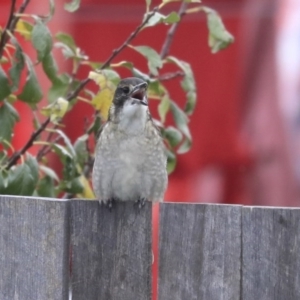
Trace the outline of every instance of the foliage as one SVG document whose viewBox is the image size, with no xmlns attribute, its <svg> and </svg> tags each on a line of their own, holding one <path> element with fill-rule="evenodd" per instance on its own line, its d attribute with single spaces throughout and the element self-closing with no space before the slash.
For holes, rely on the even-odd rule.
<svg viewBox="0 0 300 300">
<path fill-rule="evenodd" d="M 197 91 L 192 69 L 189 63 L 169 54 L 169 48 L 178 25 L 186 14 L 195 13 L 205 13 L 207 17 L 208 35 L 208 43 L 213 54 L 233 43 L 233 37 L 226 29 L 219 15 L 213 9 L 203 6 L 199 0 L 162 0 L 161 4 L 151 10 L 151 0 L 146 0 L 145 14 L 141 18 L 141 24 L 133 31 L 119 48 L 115 49 L 106 61 L 98 62 L 91 61 L 76 44 L 71 35 L 61 32 L 52 35 L 48 27 L 55 10 L 54 0 L 49 0 L 49 12 L 46 16 L 23 14 L 30 0 L 25 0 L 16 13 L 15 1 L 12 1 L 11 13 L 4 29 L 0 28 L 0 183 L 0 194 L 29 195 L 37 195 L 45 197 L 70 197 L 75 195 L 90 198 L 94 196 L 89 182 L 93 161 L 93 154 L 90 147 L 91 139 L 95 140 L 102 122 L 106 121 L 109 109 L 116 86 L 120 80 L 119 72 L 120 68 L 127 68 L 134 76 L 142 78 L 149 83 L 149 97 L 158 101 L 158 114 L 160 119 L 155 121 L 161 128 L 168 156 L 168 169 L 171 173 L 176 166 L 176 155 L 189 151 L 192 144 L 192 139 L 189 128 L 189 116 L 193 114 L 196 105 Z M 65 114 L 73 108 L 77 101 L 83 101 L 94 108 L 95 112 L 92 123 L 86 126 L 84 134 L 73 143 L 64 132 L 62 124 Z M 35 130 L 22 148 L 17 150 L 13 148 L 11 141 L 14 134 L 14 125 L 22 118 L 14 106 L 19 100 L 31 107 Z M 171 26 L 167 35 L 161 53 L 159 53 L 149 45 L 132 45 L 134 38 L 144 30 L 148 30 L 161 23 Z M 148 64 L 148 71 L 138 69 L 133 62 L 125 61 L 111 63 L 125 47 L 129 47 L 139 55 L 143 55 Z M 186 105 L 182 109 L 171 96 L 165 84 L 166 80 L 171 80 L 181 77 L 181 86 L 186 96 Z M 59 49 L 67 60 L 71 61 L 72 67 L 71 72 L 61 72 L 54 54 L 53 48 Z M 63 169 L 60 179 L 50 165 L 46 157 L 49 152 L 55 153 L 62 163 Z M 39 64 L 52 85 L 44 94 L 35 70 Z M 36 53 L 34 62 L 22 48 L 24 40 L 30 42 Z M 161 10 L 171 2 L 177 2 L 180 7 L 178 12 L 173 11 L 165 15 Z M 73 12 L 80 8 L 80 0 L 72 0 L 65 4 L 66 11 Z M 86 79 L 80 80 L 77 75 L 79 68 L 84 65 L 90 66 L 90 71 Z M 162 74 L 163 66 L 173 64 L 178 70 L 173 73 Z M 95 94 L 87 87 L 91 80 L 99 85 L 99 91 Z M 33 144 L 40 147 L 36 156 L 29 154 Z M 165 124 L 168 113 L 172 115 L 174 121 L 173 125 Z M 42 131 L 47 133 L 41 136 Z"/>
</svg>

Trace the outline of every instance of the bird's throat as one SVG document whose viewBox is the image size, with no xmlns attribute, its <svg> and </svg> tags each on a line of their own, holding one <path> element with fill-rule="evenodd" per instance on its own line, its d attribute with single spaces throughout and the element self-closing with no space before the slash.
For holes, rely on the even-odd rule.
<svg viewBox="0 0 300 300">
<path fill-rule="evenodd" d="M 133 111 L 124 109 L 120 112 L 119 117 L 118 127 L 120 131 L 121 131 L 128 135 L 138 135 L 144 132 L 147 120 L 147 113 L 148 107 L 138 104 L 136 104 L 134 108 L 131 108 L 135 110 Z"/>
</svg>

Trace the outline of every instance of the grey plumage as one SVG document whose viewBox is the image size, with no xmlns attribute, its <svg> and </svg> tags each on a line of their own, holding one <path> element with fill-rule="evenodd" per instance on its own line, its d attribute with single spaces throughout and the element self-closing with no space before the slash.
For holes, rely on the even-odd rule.
<svg viewBox="0 0 300 300">
<path fill-rule="evenodd" d="M 95 156 L 95 160 L 92 177 L 94 190 L 97 197 L 100 201 L 105 203 L 112 200 L 129 201 L 138 201 L 142 200 L 157 201 L 162 201 L 167 184 L 166 157 L 163 142 L 159 131 L 153 123 L 148 107 L 148 103 L 146 93 L 147 84 L 142 80 L 137 78 L 128 78 L 122 80 L 117 87 L 109 114 L 108 122 L 104 126 L 100 134 L 96 147 Z"/>
</svg>

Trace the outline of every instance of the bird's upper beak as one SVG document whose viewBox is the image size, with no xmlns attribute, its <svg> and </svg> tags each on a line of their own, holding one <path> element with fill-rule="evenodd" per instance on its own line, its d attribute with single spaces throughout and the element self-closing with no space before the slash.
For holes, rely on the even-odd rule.
<svg viewBox="0 0 300 300">
<path fill-rule="evenodd" d="M 148 100 L 146 94 L 146 92 L 148 85 L 146 82 L 144 82 L 134 86 L 130 94 L 130 97 L 135 99 L 140 101 L 138 102 L 143 105 L 148 106 Z"/>
</svg>

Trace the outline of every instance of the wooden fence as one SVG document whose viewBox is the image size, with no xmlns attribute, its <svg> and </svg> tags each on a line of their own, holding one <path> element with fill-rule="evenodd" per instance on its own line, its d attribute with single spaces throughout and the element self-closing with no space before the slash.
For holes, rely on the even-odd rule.
<svg viewBox="0 0 300 300">
<path fill-rule="evenodd" d="M 151 300 L 151 271 L 152 257 L 151 244 L 152 232 L 151 228 L 152 214 L 150 202 L 140 211 L 130 203 L 118 203 L 111 212 L 94 201 L 78 200 L 65 201 L 53 199 L 41 199 L 26 197 L 0 196 L 0 300 L 52 300 L 69 299 L 69 286 L 72 286 L 72 300 Z M 227 205 L 189 204 L 163 203 L 160 209 L 158 300 L 300 300 L 300 208 L 251 207 Z"/>
</svg>

